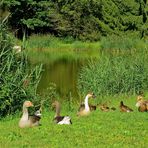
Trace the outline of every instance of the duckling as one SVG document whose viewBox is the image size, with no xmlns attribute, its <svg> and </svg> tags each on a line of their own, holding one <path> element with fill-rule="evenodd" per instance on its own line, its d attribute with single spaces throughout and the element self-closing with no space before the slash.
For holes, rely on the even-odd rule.
<svg viewBox="0 0 148 148">
<path fill-rule="evenodd" d="M 136 107 L 138 107 L 138 111 L 141 112 L 147 112 L 148 110 L 148 101 L 143 99 L 143 96 L 139 95 L 138 97 L 137 95 L 137 100 Z"/>
<path fill-rule="evenodd" d="M 100 110 L 106 112 L 108 112 L 110 109 L 107 105 L 103 104 L 101 105 L 99 105 Z"/>
<path fill-rule="evenodd" d="M 111 110 L 115 111 L 117 109 L 115 107 L 111 107 Z"/>
<path fill-rule="evenodd" d="M 120 103 L 120 111 L 123 112 L 132 112 L 133 110 L 127 106 L 125 105 L 124 104 L 122 100 Z"/>
<path fill-rule="evenodd" d="M 85 106 L 84 108 L 81 104 L 80 106 L 78 110 L 78 111 L 77 115 L 80 116 L 85 116 L 89 115 L 91 110 L 90 107 L 88 103 L 88 99 L 92 97 L 92 98 L 96 98 L 95 97 L 94 93 L 88 93 L 85 98 L 84 102 L 84 106 Z"/>
<path fill-rule="evenodd" d="M 96 110 L 97 106 L 96 108 L 96 105 L 91 105 L 90 103 L 89 107 L 90 105 L 90 111 L 92 111 Z"/>
<path fill-rule="evenodd" d="M 28 109 L 28 107 L 32 107 L 33 105 L 34 104 L 30 101 L 25 101 L 23 105 L 23 114 L 19 122 L 19 126 L 20 128 L 31 127 L 38 126 L 39 125 L 39 121 L 41 119 L 36 116 L 29 116 Z"/>
<path fill-rule="evenodd" d="M 53 121 L 55 122 L 53 123 L 60 124 L 62 125 L 63 124 L 72 124 L 71 118 L 68 116 L 62 116 L 60 115 L 60 111 L 61 107 L 59 102 L 58 101 L 54 101 L 56 102 L 52 103 L 52 106 L 55 107 L 56 111 Z"/>
</svg>

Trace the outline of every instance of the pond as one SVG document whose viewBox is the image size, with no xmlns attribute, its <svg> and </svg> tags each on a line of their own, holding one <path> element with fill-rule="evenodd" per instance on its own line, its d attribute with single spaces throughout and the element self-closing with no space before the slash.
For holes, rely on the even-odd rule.
<svg viewBox="0 0 148 148">
<path fill-rule="evenodd" d="M 50 85 L 50 83 L 54 83 L 56 84 L 56 88 L 58 93 L 61 97 L 64 97 L 71 94 L 74 97 L 78 97 L 77 83 L 78 75 L 79 72 L 83 65 L 87 63 L 87 60 L 67 60 L 59 59 L 59 60 L 46 64 L 44 64 L 43 68 L 44 70 L 42 74 L 42 75 L 38 88 L 38 92 L 41 93 L 45 92 L 46 90 Z"/>
<path fill-rule="evenodd" d="M 78 53 L 80 57 L 81 58 L 57 58 L 57 59 L 53 61 L 52 59 L 50 62 L 50 60 L 43 65 L 43 71 L 42 75 L 38 88 L 38 93 L 43 94 L 44 92 L 49 93 L 46 91 L 50 91 L 48 89 L 52 82 L 53 83 L 56 85 L 56 90 L 60 97 L 62 98 L 67 97 L 70 95 L 74 98 L 78 97 L 77 82 L 79 73 L 82 67 L 88 63 L 89 59 L 94 59 L 98 58 L 98 51 L 92 51 L 92 53 L 89 49 L 89 51 L 81 52 L 81 54 Z M 84 58 L 84 53 L 86 56 L 86 54 L 89 55 Z"/>
</svg>

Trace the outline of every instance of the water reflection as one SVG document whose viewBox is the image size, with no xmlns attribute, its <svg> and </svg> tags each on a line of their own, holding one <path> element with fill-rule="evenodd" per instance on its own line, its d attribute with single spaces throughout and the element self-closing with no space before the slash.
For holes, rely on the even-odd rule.
<svg viewBox="0 0 148 148">
<path fill-rule="evenodd" d="M 39 84 L 38 91 L 40 93 L 44 93 L 44 91 L 48 88 L 50 83 L 52 82 L 56 84 L 57 88 L 57 91 L 61 97 L 67 96 L 70 92 L 73 97 L 77 97 L 78 96 L 77 87 L 77 82 L 78 72 L 79 72 L 81 67 L 86 63 L 86 60 L 66 60 L 60 59 L 60 60 L 50 63 L 44 65 L 43 68 L 44 70 L 42 74 L 41 80 Z"/>
</svg>

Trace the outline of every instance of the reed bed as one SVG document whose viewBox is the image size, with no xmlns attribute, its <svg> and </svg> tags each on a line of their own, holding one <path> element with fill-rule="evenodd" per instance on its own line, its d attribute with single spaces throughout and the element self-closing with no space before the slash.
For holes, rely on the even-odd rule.
<svg viewBox="0 0 148 148">
<path fill-rule="evenodd" d="M 58 59 L 73 60 L 81 59 L 85 59 L 91 57 L 98 57 L 98 52 L 100 47 L 100 43 L 98 42 L 93 43 L 89 42 L 75 41 L 73 39 L 69 38 L 64 38 L 66 39 L 61 38 L 57 38 L 50 35 L 33 35 L 27 40 L 26 47 L 29 58 L 33 60 L 34 61 L 40 62 L 47 63 L 50 61 L 54 61 Z"/>
<path fill-rule="evenodd" d="M 131 40 L 133 39 L 126 39 L 122 38 L 114 39 L 107 39 L 107 38 L 102 40 L 101 44 L 101 48 L 100 57 L 97 61 L 98 62 L 90 61 L 89 62 L 87 66 L 83 67 L 79 75 L 78 85 L 78 89 L 79 91 L 84 93 L 84 94 L 89 90 L 94 91 L 97 95 L 104 96 L 116 95 L 116 94 L 120 95 L 121 94 L 136 94 L 140 91 L 148 91 L 148 60 L 147 62 L 148 56 L 148 46 L 147 42 L 139 39 Z"/>
</svg>

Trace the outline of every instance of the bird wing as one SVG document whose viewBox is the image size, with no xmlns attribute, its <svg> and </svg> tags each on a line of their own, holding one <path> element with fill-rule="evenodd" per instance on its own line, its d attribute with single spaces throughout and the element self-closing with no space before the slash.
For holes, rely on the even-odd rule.
<svg viewBox="0 0 148 148">
<path fill-rule="evenodd" d="M 56 117 L 55 117 L 53 121 L 55 122 L 53 123 L 57 123 L 63 120 L 64 118 L 64 116 L 58 116 Z"/>
<path fill-rule="evenodd" d="M 38 122 L 41 118 L 38 116 L 32 115 L 34 116 L 29 116 L 29 120 L 33 123 L 34 123 Z"/>
</svg>

